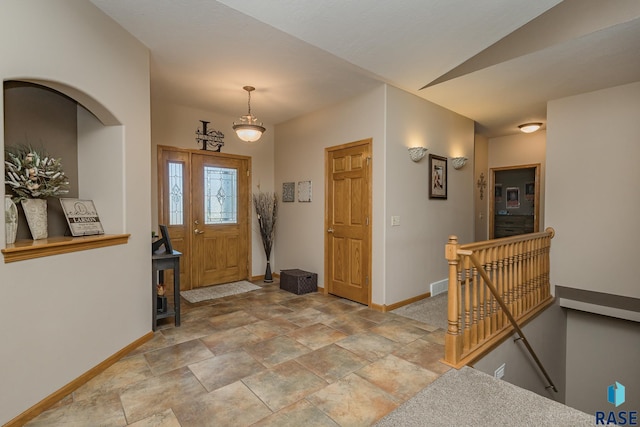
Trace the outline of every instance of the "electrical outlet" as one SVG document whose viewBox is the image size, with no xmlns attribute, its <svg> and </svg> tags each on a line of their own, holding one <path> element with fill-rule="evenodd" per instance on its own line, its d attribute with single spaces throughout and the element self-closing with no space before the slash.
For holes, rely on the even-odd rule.
<svg viewBox="0 0 640 427">
<path fill-rule="evenodd" d="M 505 373 L 505 368 L 506 364 L 504 362 L 501 366 L 496 369 L 494 373 L 494 377 L 498 379 L 502 379 L 504 377 Z"/>
<path fill-rule="evenodd" d="M 391 216 L 391 226 L 399 226 L 400 224 L 400 216 Z"/>
</svg>

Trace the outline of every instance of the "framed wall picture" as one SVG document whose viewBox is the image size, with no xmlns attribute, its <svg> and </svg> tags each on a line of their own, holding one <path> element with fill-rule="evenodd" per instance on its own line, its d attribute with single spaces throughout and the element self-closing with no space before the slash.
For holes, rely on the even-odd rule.
<svg viewBox="0 0 640 427">
<path fill-rule="evenodd" d="M 294 202 L 295 200 L 295 182 L 287 182 L 283 183 L 283 190 L 282 201 L 285 202 Z"/>
<path fill-rule="evenodd" d="M 298 202 L 312 202 L 312 181 L 298 181 Z"/>
<path fill-rule="evenodd" d="M 515 209 L 520 207 L 520 187 L 506 187 L 506 205 L 507 209 Z"/>
<path fill-rule="evenodd" d="M 447 199 L 447 158 L 445 157 L 429 154 L 429 168 L 430 172 L 429 179 L 429 198 Z"/>
<path fill-rule="evenodd" d="M 497 203 L 502 201 L 503 191 L 503 189 L 502 184 L 495 184 L 494 189 L 494 201 Z"/>
<path fill-rule="evenodd" d="M 102 226 L 94 204 L 92 200 L 85 200 L 69 198 L 59 198 L 60 202 L 72 235 L 76 237 L 81 236 L 96 235 L 105 234 Z"/>
<path fill-rule="evenodd" d="M 535 196 L 535 182 L 529 182 L 525 183 L 525 196 L 526 200 L 531 201 L 533 201 Z"/>
</svg>

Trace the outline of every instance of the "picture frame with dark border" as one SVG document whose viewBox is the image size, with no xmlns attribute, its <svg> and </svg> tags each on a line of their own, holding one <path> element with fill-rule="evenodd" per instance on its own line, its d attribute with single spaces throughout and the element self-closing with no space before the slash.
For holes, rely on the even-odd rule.
<svg viewBox="0 0 640 427">
<path fill-rule="evenodd" d="M 429 199 L 447 199 L 447 180 L 448 176 L 447 163 L 447 158 L 445 157 L 432 154 L 429 154 Z"/>
<path fill-rule="evenodd" d="M 159 227 L 161 234 L 161 238 L 153 242 L 152 243 L 152 254 L 161 254 L 160 248 L 164 245 L 164 253 L 173 254 L 173 249 L 167 226 L 160 224 Z"/>
</svg>

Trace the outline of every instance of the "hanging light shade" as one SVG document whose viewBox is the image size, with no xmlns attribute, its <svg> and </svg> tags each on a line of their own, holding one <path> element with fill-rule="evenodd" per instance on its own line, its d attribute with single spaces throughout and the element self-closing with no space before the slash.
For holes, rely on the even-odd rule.
<svg viewBox="0 0 640 427">
<path fill-rule="evenodd" d="M 233 122 L 233 128 L 239 138 L 246 142 L 253 142 L 258 140 L 266 130 L 263 126 L 261 122 L 259 124 L 256 117 L 251 114 L 251 107 L 250 103 L 251 97 L 251 92 L 255 90 L 255 88 L 251 86 L 244 86 L 243 89 L 248 92 L 248 114 L 241 116 L 239 122 Z"/>
</svg>

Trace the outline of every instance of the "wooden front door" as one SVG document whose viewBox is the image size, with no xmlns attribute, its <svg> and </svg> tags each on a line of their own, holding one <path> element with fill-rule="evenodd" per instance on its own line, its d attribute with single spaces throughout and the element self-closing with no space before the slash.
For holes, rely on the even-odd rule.
<svg viewBox="0 0 640 427">
<path fill-rule="evenodd" d="M 361 303 L 369 305 L 371 301 L 371 226 L 371 149 L 372 141 L 369 139 L 326 149 L 326 193 L 325 242 L 325 277 L 329 293 Z"/>
<path fill-rule="evenodd" d="M 215 156 L 192 154 L 192 216 L 193 232 L 192 259 L 193 287 L 205 286 L 226 283 L 248 278 L 248 238 L 247 234 L 248 214 L 248 168 L 247 161 L 233 158 L 223 158 Z"/>
<path fill-rule="evenodd" d="M 171 147 L 158 147 L 158 174 L 163 177 L 159 182 L 159 223 L 167 225 L 174 249 L 183 253 L 181 260 L 181 289 L 184 290 L 248 279 L 250 262 L 249 245 L 249 180 L 250 158 L 220 153 L 187 150 Z"/>
</svg>

